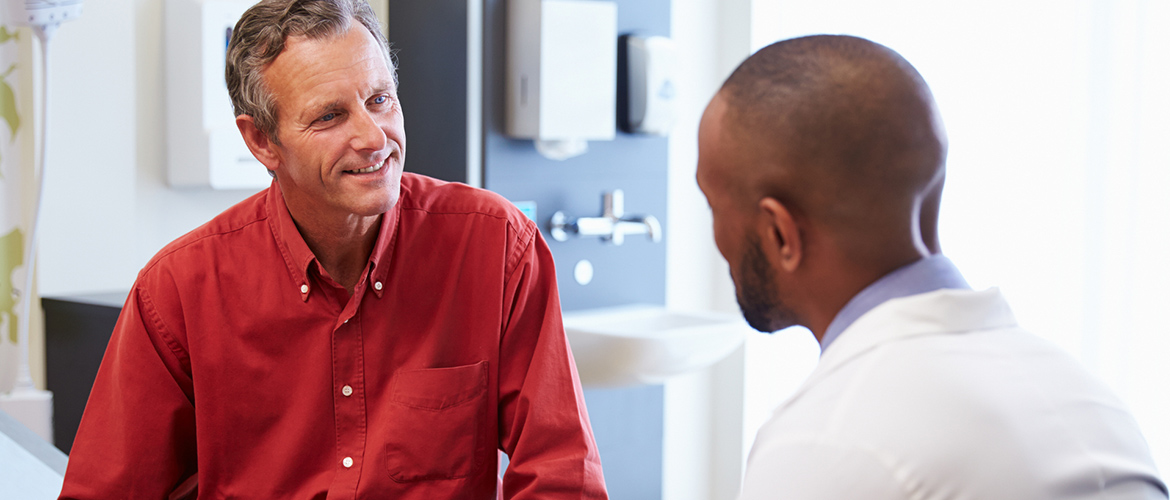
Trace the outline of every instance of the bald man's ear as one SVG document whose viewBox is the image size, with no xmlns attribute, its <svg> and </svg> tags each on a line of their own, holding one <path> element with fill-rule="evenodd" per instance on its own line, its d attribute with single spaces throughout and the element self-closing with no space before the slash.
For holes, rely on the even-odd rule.
<svg viewBox="0 0 1170 500">
<path fill-rule="evenodd" d="M 762 237 L 765 254 L 770 256 L 780 269 L 790 273 L 798 269 L 803 257 L 803 241 L 794 217 L 788 207 L 774 198 L 764 198 L 759 203 L 760 215 L 764 218 L 763 222 L 766 233 Z"/>
<path fill-rule="evenodd" d="M 236 117 L 236 124 L 247 146 L 254 156 L 270 171 L 276 171 L 280 164 L 280 155 L 273 142 L 269 139 L 268 135 L 258 129 L 253 118 L 248 115 L 240 115 Z"/>
</svg>

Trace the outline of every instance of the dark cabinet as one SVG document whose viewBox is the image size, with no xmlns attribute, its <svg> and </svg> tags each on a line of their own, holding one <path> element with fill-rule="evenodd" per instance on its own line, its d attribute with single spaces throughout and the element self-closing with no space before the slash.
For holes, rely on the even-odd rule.
<svg viewBox="0 0 1170 500">
<path fill-rule="evenodd" d="M 42 298 L 45 315 L 46 362 L 46 388 L 53 392 L 53 421 L 54 443 L 62 452 L 69 453 L 99 367 L 128 292 L 109 293 Z"/>
</svg>

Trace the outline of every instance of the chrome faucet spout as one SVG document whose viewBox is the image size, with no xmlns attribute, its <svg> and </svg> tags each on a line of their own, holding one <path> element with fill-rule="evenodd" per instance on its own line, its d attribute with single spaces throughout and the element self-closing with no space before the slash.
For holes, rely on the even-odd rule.
<svg viewBox="0 0 1170 500">
<path fill-rule="evenodd" d="M 636 215 L 626 216 L 624 208 L 624 192 L 619 189 L 603 193 L 603 208 L 601 217 L 591 217 L 571 218 L 562 211 L 555 212 L 549 224 L 549 231 L 555 241 L 567 241 L 570 235 L 583 236 L 595 236 L 619 246 L 624 243 L 626 235 L 637 234 L 646 234 L 652 242 L 661 242 L 662 228 L 657 218 L 651 215 Z"/>
<path fill-rule="evenodd" d="M 651 215 L 645 216 L 633 216 L 620 219 L 617 224 L 619 227 L 614 230 L 627 235 L 634 234 L 646 234 L 652 242 L 661 242 L 662 232 L 661 226 L 657 218 Z"/>
</svg>

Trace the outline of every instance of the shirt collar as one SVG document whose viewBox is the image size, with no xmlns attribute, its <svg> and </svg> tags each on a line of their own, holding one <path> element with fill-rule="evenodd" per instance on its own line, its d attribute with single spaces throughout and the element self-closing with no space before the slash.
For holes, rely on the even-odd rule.
<svg viewBox="0 0 1170 500">
<path fill-rule="evenodd" d="M 303 301 L 307 301 L 313 287 L 309 274 L 310 266 L 318 265 L 315 256 L 305 242 L 289 212 L 278 183 L 274 180 L 268 189 L 268 219 L 270 227 L 295 286 Z M 400 194 L 399 202 L 382 217 L 379 234 L 371 254 L 367 268 L 368 280 L 374 282 L 373 291 L 380 299 L 386 287 L 381 284 L 386 282 L 389 266 L 389 257 L 396 239 L 398 217 L 402 199 Z"/>
<path fill-rule="evenodd" d="M 948 258 L 937 253 L 892 271 L 868 286 L 852 298 L 837 314 L 826 330 L 821 342 L 822 353 L 852 324 L 865 313 L 888 300 L 920 294 L 942 289 L 971 289 L 960 272 Z"/>
</svg>

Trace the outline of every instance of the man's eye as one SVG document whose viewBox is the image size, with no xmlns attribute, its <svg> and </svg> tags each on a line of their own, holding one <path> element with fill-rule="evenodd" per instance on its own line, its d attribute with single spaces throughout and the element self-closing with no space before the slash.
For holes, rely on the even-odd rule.
<svg viewBox="0 0 1170 500">
<path fill-rule="evenodd" d="M 378 96 L 374 99 L 374 103 L 377 104 L 382 104 L 386 102 L 388 98 L 387 96 L 381 95 L 383 96 Z"/>
<path fill-rule="evenodd" d="M 323 116 L 318 120 L 323 121 L 330 121 L 337 117 L 336 113 L 329 113 Z"/>
</svg>

